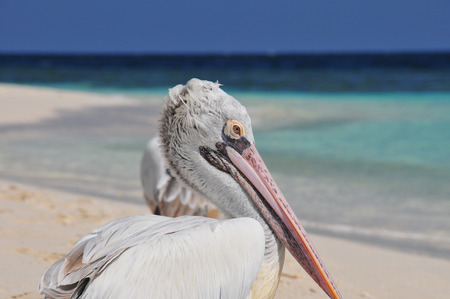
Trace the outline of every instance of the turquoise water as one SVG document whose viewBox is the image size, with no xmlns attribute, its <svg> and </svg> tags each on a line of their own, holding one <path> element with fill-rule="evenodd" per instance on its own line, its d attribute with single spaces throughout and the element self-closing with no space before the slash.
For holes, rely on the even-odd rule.
<svg viewBox="0 0 450 299">
<path fill-rule="evenodd" d="M 258 142 L 268 151 L 280 151 L 284 154 L 289 155 L 294 152 L 305 156 L 318 157 L 347 161 L 364 161 L 376 163 L 402 163 L 406 165 L 428 166 L 441 168 L 450 167 L 450 112 L 449 108 L 450 94 L 425 94 L 397 95 L 352 95 L 353 99 L 347 99 L 341 96 L 310 99 L 298 98 L 285 101 L 274 98 L 269 111 L 264 117 L 268 117 L 267 124 L 257 123 L 260 134 Z"/>
</svg>

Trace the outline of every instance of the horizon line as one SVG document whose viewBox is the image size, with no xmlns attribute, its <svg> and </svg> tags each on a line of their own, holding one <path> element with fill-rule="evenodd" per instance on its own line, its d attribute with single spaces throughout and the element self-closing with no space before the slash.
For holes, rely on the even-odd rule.
<svg viewBox="0 0 450 299">
<path fill-rule="evenodd" d="M 44 56 L 198 56 L 196 57 L 205 56 L 265 56 L 269 57 L 284 56 L 326 56 L 365 55 L 406 55 L 429 54 L 439 55 L 440 54 L 450 54 L 450 49 L 444 50 L 430 49 L 432 50 L 381 50 L 337 51 L 234 51 L 224 52 L 212 51 L 208 52 L 190 51 L 181 52 L 159 51 L 4 51 L 0 50 L 0 56 L 23 56 L 27 55 Z"/>
</svg>

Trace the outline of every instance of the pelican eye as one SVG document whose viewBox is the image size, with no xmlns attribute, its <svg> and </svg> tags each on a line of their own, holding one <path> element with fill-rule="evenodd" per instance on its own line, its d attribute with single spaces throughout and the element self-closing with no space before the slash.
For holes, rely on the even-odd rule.
<svg viewBox="0 0 450 299">
<path fill-rule="evenodd" d="M 241 134 L 241 130 L 239 126 L 237 125 L 233 125 L 233 126 L 232 128 L 234 133 L 240 136 Z"/>
<path fill-rule="evenodd" d="M 227 125 L 225 129 L 225 132 L 227 136 L 234 139 L 238 139 L 241 137 L 245 137 L 245 130 L 242 124 L 237 121 L 233 120 L 231 120 L 227 122 Z"/>
</svg>

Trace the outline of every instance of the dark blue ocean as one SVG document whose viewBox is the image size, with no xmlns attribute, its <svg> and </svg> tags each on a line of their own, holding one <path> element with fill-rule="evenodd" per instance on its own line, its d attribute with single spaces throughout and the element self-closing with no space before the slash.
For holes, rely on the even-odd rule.
<svg viewBox="0 0 450 299">
<path fill-rule="evenodd" d="M 410 54 L 354 54 L 290 55 L 12 55 L 0 54 L 0 82 L 9 82 L 106 91 L 117 90 L 124 90 L 132 92 L 159 89 L 166 89 L 194 77 L 218 80 L 229 89 L 244 91 L 300 92 L 437 92 L 450 90 L 450 53 Z"/>
<path fill-rule="evenodd" d="M 159 106 L 168 88 L 194 77 L 220 82 L 225 90 L 246 105 L 252 118 L 257 147 L 301 221 L 311 231 L 450 258 L 450 53 L 383 54 L 278 55 L 0 55 L 0 82 L 94 92 L 127 99 L 154 107 L 149 118 L 157 118 Z M 0 126 L 0 177 L 86 193 L 114 199 L 141 202 L 141 197 L 138 173 L 141 154 L 146 141 L 156 132 L 155 127 L 142 128 L 136 120 L 147 117 L 142 110 L 123 109 L 119 111 L 87 112 L 81 116 L 70 115 L 64 120 L 56 120 L 25 127 Z M 65 126 L 70 129 L 65 133 L 55 130 Z M 101 123 L 107 116 L 110 123 Z"/>
</svg>

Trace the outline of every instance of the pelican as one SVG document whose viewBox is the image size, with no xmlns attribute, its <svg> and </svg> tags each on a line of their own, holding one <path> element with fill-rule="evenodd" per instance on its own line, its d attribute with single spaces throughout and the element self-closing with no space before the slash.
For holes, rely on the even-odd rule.
<svg viewBox="0 0 450 299">
<path fill-rule="evenodd" d="M 151 215 L 139 215 L 116 219 L 80 239 L 66 256 L 51 266 L 41 279 L 40 292 L 51 298 L 274 298 L 278 284 L 287 248 L 298 262 L 330 298 L 341 298 L 337 288 L 306 233 L 273 179 L 256 149 L 249 115 L 241 104 L 222 90 L 219 84 L 192 78 L 186 85 L 178 85 L 168 91 L 159 127 L 162 149 L 171 173 L 184 184 L 213 203 L 230 219 L 222 220 L 196 216 L 185 216 L 174 218 Z"/>
<path fill-rule="evenodd" d="M 215 206 L 204 199 L 192 189 L 186 187 L 173 176 L 167 166 L 161 151 L 159 138 L 153 137 L 147 144 L 142 157 L 140 166 L 141 182 L 143 189 L 144 198 L 146 202 L 153 214 L 174 217 L 185 215 L 207 216 L 208 217 L 219 218 L 220 213 Z"/>
</svg>

